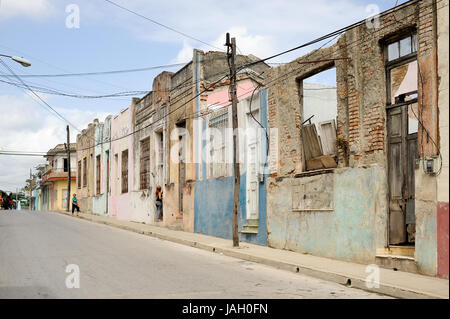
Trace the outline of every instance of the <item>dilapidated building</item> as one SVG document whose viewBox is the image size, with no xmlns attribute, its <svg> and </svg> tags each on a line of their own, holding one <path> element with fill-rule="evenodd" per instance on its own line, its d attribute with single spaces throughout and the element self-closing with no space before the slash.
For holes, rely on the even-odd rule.
<svg viewBox="0 0 450 319">
<path fill-rule="evenodd" d="M 91 123 L 89 123 L 87 129 L 83 129 L 81 133 L 77 135 L 76 143 L 77 153 L 77 163 L 76 167 L 77 171 L 77 185 L 75 193 L 77 194 L 78 202 L 81 211 L 88 213 L 93 213 L 93 196 L 95 195 L 94 170 L 95 133 L 96 127 L 100 124 L 97 118 Z"/>
<path fill-rule="evenodd" d="M 103 215 L 108 215 L 108 207 L 110 170 L 110 166 L 111 120 L 112 116 L 108 115 L 103 123 L 99 123 L 95 128 L 94 138 L 95 142 L 94 149 L 95 166 L 94 171 L 94 195 L 92 199 L 93 201 L 92 205 L 94 214 Z"/>
<path fill-rule="evenodd" d="M 110 187 L 108 211 L 109 215 L 115 218 L 125 220 L 132 220 L 131 192 L 132 190 L 134 154 L 133 146 L 134 114 L 135 98 L 129 107 L 120 111 L 120 113 L 112 117 L 111 122 L 111 142 L 109 152 L 112 157 L 110 160 L 111 165 L 110 174 Z"/>
<path fill-rule="evenodd" d="M 436 20 L 435 1 L 428 0 L 408 2 L 382 14 L 375 21 L 358 24 L 344 32 L 335 44 L 311 52 L 287 64 L 271 68 L 267 77 L 268 93 L 268 127 L 278 130 L 277 147 L 270 147 L 271 157 L 267 196 L 267 222 L 269 246 L 327 257 L 363 263 L 378 263 L 383 266 L 432 275 L 437 275 L 436 182 L 441 161 L 441 149 L 439 129 Z M 311 77 L 334 68 L 335 88 L 334 110 L 326 94 L 325 109 L 309 109 L 308 89 L 304 84 Z"/>
<path fill-rule="evenodd" d="M 135 160 L 133 164 L 134 176 L 132 184 L 131 200 L 132 210 L 132 220 L 152 224 L 157 222 L 155 198 L 156 200 L 155 190 L 158 185 L 163 191 L 168 181 L 167 175 L 169 147 L 168 146 L 169 140 L 167 114 L 170 90 L 171 77 L 172 73 L 168 72 L 161 72 L 153 81 L 152 91 L 140 99 L 135 99 L 134 118 L 134 156 Z"/>
</svg>

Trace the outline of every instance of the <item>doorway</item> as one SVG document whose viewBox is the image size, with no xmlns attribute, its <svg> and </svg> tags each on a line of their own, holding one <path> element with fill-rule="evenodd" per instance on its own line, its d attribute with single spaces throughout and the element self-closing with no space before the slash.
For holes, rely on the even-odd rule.
<svg viewBox="0 0 450 319">
<path fill-rule="evenodd" d="M 247 151 L 246 170 L 247 174 L 246 175 L 247 182 L 246 183 L 246 219 L 256 220 L 259 218 L 258 209 L 258 202 L 259 198 L 258 193 L 259 187 L 259 181 L 258 176 L 260 165 L 260 138 L 259 134 L 260 125 L 255 121 L 259 121 L 260 114 L 259 110 L 252 110 L 252 113 L 247 113 L 246 120 L 247 118 L 246 147 Z"/>
<path fill-rule="evenodd" d="M 417 114 L 417 104 L 414 100 L 412 103 L 404 103 L 403 105 L 390 108 L 387 110 L 388 130 L 388 173 L 389 195 L 389 245 L 398 245 L 415 246 L 415 175 L 416 161 L 418 157 L 417 136 L 417 122 L 415 116 Z"/>
<path fill-rule="evenodd" d="M 180 214 L 183 214 L 183 191 L 185 186 L 186 174 L 186 157 L 185 159 L 186 153 L 186 140 L 185 131 L 186 123 L 184 120 L 183 122 L 179 122 L 176 126 L 178 130 L 179 149 L 178 154 L 178 196 L 179 210 Z"/>
</svg>

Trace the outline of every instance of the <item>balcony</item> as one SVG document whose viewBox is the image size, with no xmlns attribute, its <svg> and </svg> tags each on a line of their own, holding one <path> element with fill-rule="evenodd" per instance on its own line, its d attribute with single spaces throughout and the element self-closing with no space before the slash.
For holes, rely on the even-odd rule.
<svg viewBox="0 0 450 319">
<path fill-rule="evenodd" d="M 60 180 L 67 180 L 68 176 L 68 172 L 67 169 L 59 168 L 50 168 L 43 174 L 42 178 L 41 183 L 44 184 Z M 71 180 L 75 180 L 76 178 L 76 171 L 75 169 L 71 169 Z"/>
</svg>

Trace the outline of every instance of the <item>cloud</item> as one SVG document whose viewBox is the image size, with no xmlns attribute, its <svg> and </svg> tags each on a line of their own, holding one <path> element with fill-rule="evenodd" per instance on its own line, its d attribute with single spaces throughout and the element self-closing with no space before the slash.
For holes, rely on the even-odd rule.
<svg viewBox="0 0 450 319">
<path fill-rule="evenodd" d="M 264 57 L 275 52 L 276 49 L 272 38 L 268 36 L 254 35 L 249 34 L 247 28 L 242 26 L 232 27 L 218 36 L 211 44 L 219 48 L 224 47 L 226 33 L 229 32 L 232 36 L 236 38 L 237 48 L 237 53 L 246 55 L 251 54 L 260 57 Z M 189 61 L 192 59 L 194 47 L 186 40 L 184 40 L 182 49 L 178 53 L 171 63 L 184 63 Z M 204 45 L 195 48 L 205 51 L 211 50 L 211 47 Z"/>
<path fill-rule="evenodd" d="M 66 142 L 66 123 L 65 123 L 42 108 L 38 103 L 26 94 L 21 96 L 16 96 L 0 95 L 0 119 L 2 122 L 0 130 L 0 147 L 4 150 L 45 152 L 54 147 L 55 145 Z M 44 157 L 27 157 L 0 155 L 0 189 L 15 190 L 15 187 L 22 187 L 29 175 L 29 170 L 39 164 L 45 162 Z M 104 112 L 99 112 L 74 109 L 54 108 L 60 113 L 80 129 L 85 127 L 97 117 L 101 122 L 108 114 Z M 71 141 L 75 142 L 77 133 L 79 133 L 71 128 Z M 49 100 L 47 96 L 42 95 L 43 99 Z"/>
<path fill-rule="evenodd" d="M 245 54 L 252 54 L 262 57 L 288 49 L 363 19 L 368 15 L 366 9 L 370 1 L 364 2 L 353 0 L 317 0 L 313 1 L 305 0 L 290 1 L 286 0 L 237 1 L 230 2 L 213 0 L 207 1 L 194 1 L 174 0 L 161 2 L 156 0 L 135 0 L 121 1 L 117 0 L 118 3 L 140 14 L 188 35 L 212 45 L 212 47 L 184 36 L 137 16 L 113 6 L 102 6 L 106 18 L 102 18 L 104 23 L 125 28 L 139 41 L 144 41 L 164 43 L 171 45 L 178 44 L 180 49 L 172 56 L 172 61 L 187 62 L 181 58 L 192 57 L 192 48 L 198 48 L 204 50 L 218 50 L 213 47 L 224 48 L 225 32 L 229 31 L 237 39 L 237 47 Z M 307 52 L 303 50 L 283 57 L 272 62 L 283 62 L 296 57 Z"/>
<path fill-rule="evenodd" d="M 54 7 L 51 5 L 50 0 L 0 0 L 0 18 L 10 18 L 18 16 L 23 16 L 35 19 L 46 17 L 54 12 Z"/>
</svg>

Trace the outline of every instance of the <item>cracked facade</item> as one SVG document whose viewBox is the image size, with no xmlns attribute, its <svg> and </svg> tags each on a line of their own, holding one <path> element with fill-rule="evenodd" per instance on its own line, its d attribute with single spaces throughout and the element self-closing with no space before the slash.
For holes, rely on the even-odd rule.
<svg viewBox="0 0 450 319">
<path fill-rule="evenodd" d="M 260 62 L 239 71 L 237 77 L 241 171 L 239 214 L 240 240 L 303 253 L 362 263 L 376 263 L 385 267 L 448 278 L 448 9 L 448 0 L 408 2 L 379 16 L 379 25 L 361 24 L 342 33 L 334 44 L 313 51 L 289 63 L 273 67 Z M 221 77 L 229 73 L 225 53 L 195 50 L 191 61 L 175 73 L 163 72 L 154 79 L 151 92 L 141 98 L 133 98 L 128 108 L 100 123 L 96 119 L 77 138 L 77 191 L 82 211 L 231 239 L 231 220 L 233 193 L 233 178 L 230 147 L 231 110 L 228 92 L 229 80 Z M 156 219 L 155 189 L 160 185 L 163 192 L 162 222 Z M 237 67 L 258 60 L 255 56 L 237 55 Z M 259 129 L 259 135 L 248 135 L 247 128 Z M 212 131 L 220 132 L 219 138 L 209 136 Z M 104 142 L 94 147 L 94 140 Z"/>
</svg>

